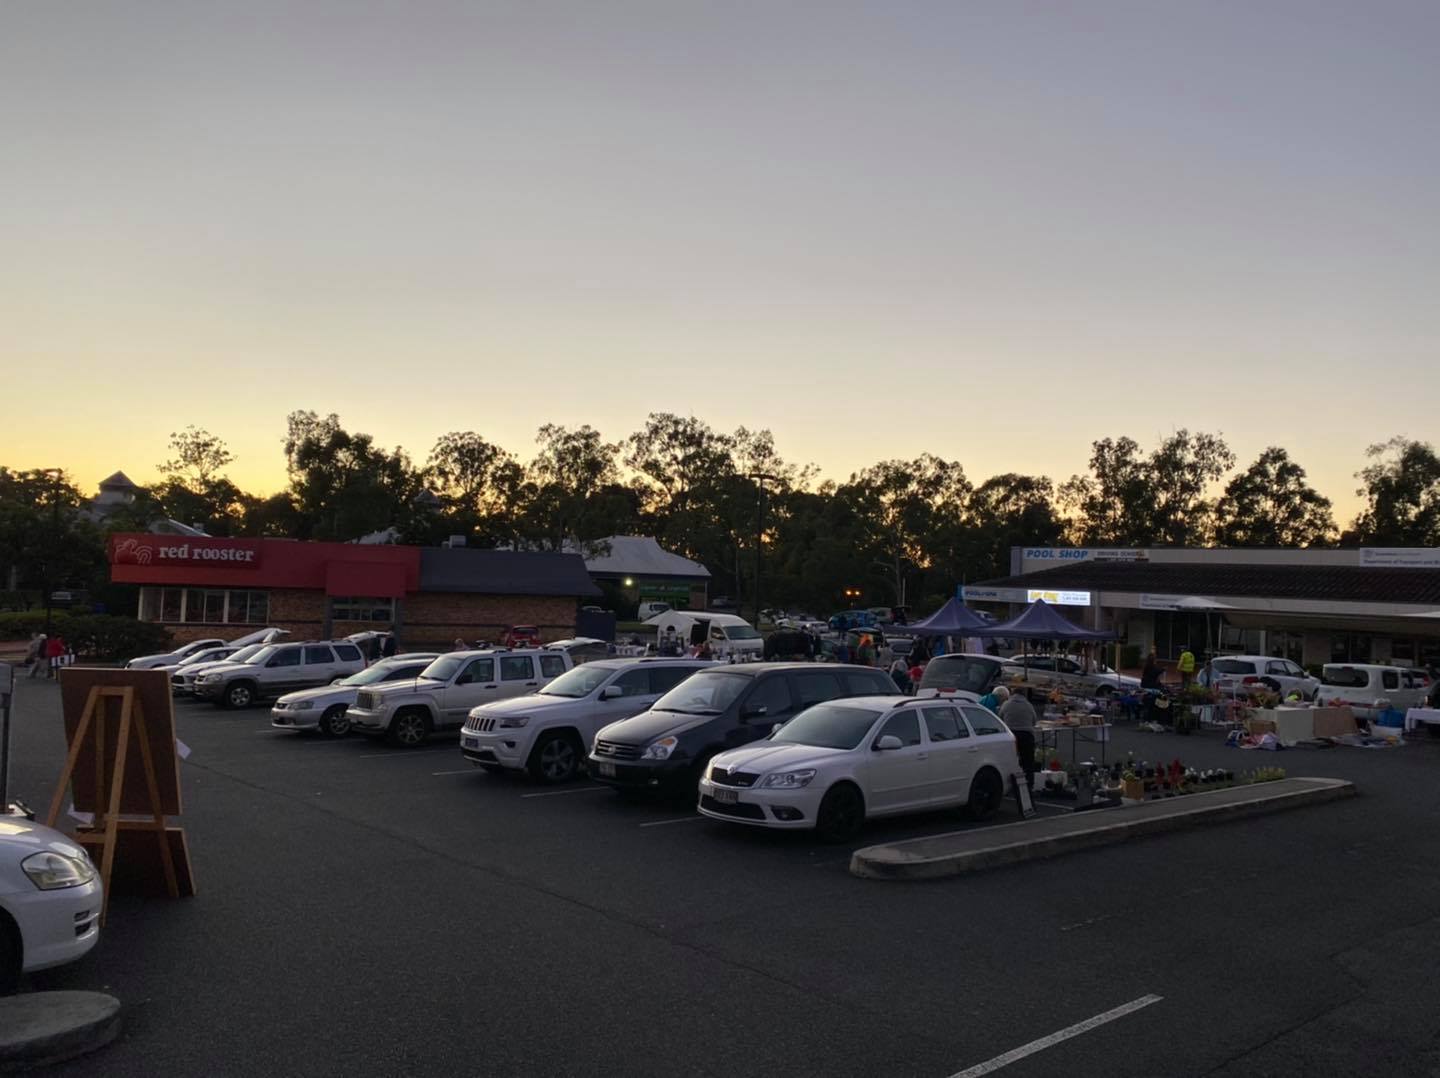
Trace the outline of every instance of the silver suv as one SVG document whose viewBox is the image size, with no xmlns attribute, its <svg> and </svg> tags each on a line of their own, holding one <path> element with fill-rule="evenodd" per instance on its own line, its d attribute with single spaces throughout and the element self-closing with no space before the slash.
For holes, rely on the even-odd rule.
<svg viewBox="0 0 1440 1078">
<path fill-rule="evenodd" d="M 211 667 L 197 678 L 194 690 L 196 695 L 224 707 L 243 708 L 299 690 L 324 685 L 364 669 L 366 664 L 358 646 L 347 641 L 268 644 L 241 663 L 228 662 Z"/>
<path fill-rule="evenodd" d="M 493 774 L 506 769 L 525 770 L 536 781 L 555 784 L 575 778 L 593 744 L 595 734 L 601 727 L 647 710 L 658 699 L 696 671 L 721 664 L 704 660 L 675 658 L 601 659 L 580 665 L 531 694 L 479 705 L 471 710 L 461 733 L 461 751 L 468 761 Z"/>
</svg>

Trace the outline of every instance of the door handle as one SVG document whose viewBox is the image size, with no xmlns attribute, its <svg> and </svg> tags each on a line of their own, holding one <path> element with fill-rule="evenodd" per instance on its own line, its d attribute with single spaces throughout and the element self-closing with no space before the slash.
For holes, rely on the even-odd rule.
<svg viewBox="0 0 1440 1078">
<path fill-rule="evenodd" d="M 498 686 L 494 683 L 490 683 L 492 684 L 487 684 L 482 686 L 482 688 L 487 689 L 494 689 Z"/>
<path fill-rule="evenodd" d="M 928 753 L 918 753 L 915 758 L 918 760 L 928 760 Z"/>
<path fill-rule="evenodd" d="M 527 687 L 537 687 L 539 682 L 532 681 L 525 683 Z"/>
<path fill-rule="evenodd" d="M 971 753 L 977 753 L 980 751 L 979 746 L 970 746 L 967 751 Z"/>
</svg>

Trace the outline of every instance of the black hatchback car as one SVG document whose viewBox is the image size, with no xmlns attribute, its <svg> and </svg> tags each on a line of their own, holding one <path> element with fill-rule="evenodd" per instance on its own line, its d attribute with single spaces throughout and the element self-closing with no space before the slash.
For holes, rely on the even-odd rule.
<svg viewBox="0 0 1440 1078">
<path fill-rule="evenodd" d="M 809 706 L 838 698 L 869 695 L 900 695 L 893 681 L 883 670 L 816 663 L 774 663 L 734 664 L 700 671 L 663 696 L 645 712 L 600 729 L 587 763 L 592 778 L 618 789 L 692 796 L 706 765 L 715 754 L 759 740 Z"/>
</svg>

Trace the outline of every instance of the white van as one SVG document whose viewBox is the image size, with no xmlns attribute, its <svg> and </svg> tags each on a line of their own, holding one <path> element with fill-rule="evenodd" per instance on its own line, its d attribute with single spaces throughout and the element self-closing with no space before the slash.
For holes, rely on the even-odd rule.
<svg viewBox="0 0 1440 1078">
<path fill-rule="evenodd" d="M 707 612 L 694 614 L 686 611 L 667 611 L 647 619 L 644 624 L 656 626 L 657 637 L 664 637 L 674 633 L 687 648 L 696 638 L 708 640 L 714 659 L 734 658 L 738 660 L 760 659 L 763 655 L 765 641 L 759 631 L 737 615 Z"/>
<path fill-rule="evenodd" d="M 1370 722 L 1384 709 L 1391 708 L 1404 711 L 1411 707 L 1424 706 L 1426 694 L 1426 677 L 1421 671 L 1385 665 L 1333 663 L 1324 665 L 1316 702 L 1323 706 L 1348 706 L 1356 716 Z"/>
</svg>

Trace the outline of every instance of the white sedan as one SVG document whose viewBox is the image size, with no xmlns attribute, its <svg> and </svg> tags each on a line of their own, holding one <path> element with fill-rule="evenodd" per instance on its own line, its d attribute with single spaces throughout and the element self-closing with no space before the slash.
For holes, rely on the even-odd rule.
<svg viewBox="0 0 1440 1078">
<path fill-rule="evenodd" d="M 20 817 L 0 815 L 0 994 L 15 989 L 21 974 L 60 965 L 83 957 L 98 941 L 102 894 L 98 875 L 86 852 L 61 833 Z"/>
<path fill-rule="evenodd" d="M 415 679 L 437 657 L 438 653 L 406 653 L 380 661 L 363 670 L 325 686 L 296 691 L 280 697 L 272 707 L 272 727 L 287 730 L 318 730 L 328 736 L 339 737 L 348 733 L 350 725 L 346 711 L 355 704 L 359 689 L 369 685 Z"/>
<path fill-rule="evenodd" d="M 1003 799 L 1008 776 L 1020 770 L 1013 735 L 992 711 L 970 702 L 872 696 L 837 700 L 808 708 L 764 741 L 716 755 L 699 784 L 699 812 L 711 818 L 764 827 L 815 830 L 823 841 L 842 842 L 853 838 L 869 818 L 966 805 L 981 820 L 993 814 Z"/>
</svg>

